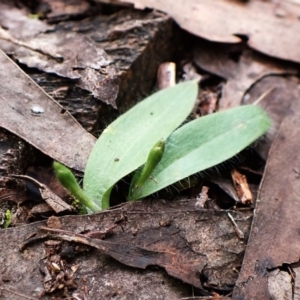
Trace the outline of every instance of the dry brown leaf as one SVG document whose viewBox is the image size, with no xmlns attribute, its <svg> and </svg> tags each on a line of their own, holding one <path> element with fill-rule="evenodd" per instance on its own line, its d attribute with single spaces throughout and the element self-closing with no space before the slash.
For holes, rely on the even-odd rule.
<svg viewBox="0 0 300 300">
<path fill-rule="evenodd" d="M 29 12 L 25 7 L 21 7 L 19 2 L 19 6 L 15 6 L 11 1 L 0 1 L 0 25 L 3 29 L 7 29 L 11 35 L 16 39 L 20 39 L 22 38 L 26 41 L 31 38 L 42 32 L 48 31 L 49 30 L 53 30 L 54 27 L 46 23 L 34 18 L 29 18 Z M 11 52 L 9 48 L 6 48 L 7 53 Z M 1 41 L 1 48 L 5 46 L 3 44 Z"/>
<path fill-rule="evenodd" d="M 257 82 L 250 90 L 249 90 L 244 98 L 243 104 L 248 104 L 253 103 L 265 92 L 272 89 L 270 92 L 258 105 L 264 109 L 272 119 L 272 126 L 265 136 L 259 140 L 255 147 L 261 157 L 266 161 L 268 157 L 269 150 L 277 134 L 283 119 L 291 113 L 290 106 L 294 101 L 298 101 L 300 99 L 299 80 L 296 76 L 268 76 Z"/>
<path fill-rule="evenodd" d="M 299 259 L 300 245 L 299 240 L 299 221 L 300 203 L 299 199 L 300 183 L 298 175 L 293 169 L 300 166 L 299 146 L 300 110 L 300 102 L 297 98 L 290 107 L 291 111 L 290 115 L 286 116 L 281 125 L 280 130 L 272 146 L 257 202 L 251 233 L 247 247 L 242 269 L 233 294 L 233 299 L 255 299 L 268 300 L 273 292 L 273 287 L 269 285 L 273 275 L 271 271 L 277 269 L 281 269 L 283 265 L 289 266 L 292 274 L 293 263 L 298 263 Z M 285 287 L 282 279 L 277 289 L 283 291 Z M 291 274 L 289 274 L 289 281 L 292 282 Z M 273 298 L 276 299 L 292 299 L 290 298 Z M 293 286 L 290 283 L 290 292 Z"/>
<path fill-rule="evenodd" d="M 163 11 L 169 14 L 180 26 L 193 34 L 209 40 L 227 43 L 236 43 L 240 41 L 237 35 L 246 36 L 249 40 L 249 46 L 271 56 L 293 61 L 300 62 L 300 54 L 299 50 L 300 40 L 300 24 L 299 20 L 300 10 L 300 4 L 289 2 L 250 0 L 252 1 L 239 1 L 217 0 L 212 1 L 198 0 L 192 0 L 188 1 L 182 0 L 120 0 L 120 2 L 133 3 L 136 8 L 143 9 L 147 7 Z"/>
<path fill-rule="evenodd" d="M 15 178 L 24 180 L 29 182 L 37 186 L 44 201 L 57 213 L 59 213 L 67 211 L 75 211 L 75 208 L 68 204 L 55 194 L 45 185 L 41 183 L 37 180 L 29 176 L 25 175 L 10 175 Z"/>
<path fill-rule="evenodd" d="M 255 52 L 249 49 L 245 49 L 244 45 L 225 45 L 207 42 L 203 41 L 204 42 L 198 42 L 194 49 L 194 60 L 197 65 L 203 69 L 209 72 L 224 78 L 226 81 L 223 88 L 222 95 L 219 105 L 219 109 L 226 109 L 240 105 L 243 97 L 251 87 L 254 84 L 269 75 L 292 74 L 297 74 L 297 68 L 286 63 L 282 63 Z"/>
<path fill-rule="evenodd" d="M 251 212 L 230 212 L 238 227 L 245 235 L 245 239 L 240 239 L 237 235 L 234 226 L 228 218 L 226 211 L 205 210 L 196 208 L 196 199 L 179 201 L 169 201 L 156 200 L 126 203 L 121 206 L 97 214 L 82 216 L 66 216 L 59 219 L 62 225 L 66 239 L 73 237 L 79 242 L 89 243 L 100 250 L 78 255 L 73 259 L 72 264 L 80 264 L 78 279 L 87 278 L 87 283 L 90 299 L 98 299 L 99 293 L 105 299 L 110 297 L 117 289 L 123 296 L 131 299 L 133 294 L 142 297 L 150 294 L 152 300 L 164 299 L 168 300 L 179 299 L 191 294 L 191 287 L 187 286 L 187 292 L 182 284 L 182 280 L 201 287 L 202 284 L 220 289 L 229 289 L 234 283 L 237 274 L 235 270 L 240 265 L 250 225 Z M 36 266 L 44 255 L 42 243 L 36 243 L 40 237 L 44 239 L 44 234 L 38 233 L 38 229 L 41 225 L 45 226 L 45 221 L 0 232 L 0 260 L 4 267 L 2 275 L 11 278 L 10 282 L 5 282 L 0 288 L 6 289 L 12 286 L 15 292 L 21 291 L 28 295 L 36 296 L 36 290 L 41 287 L 41 274 Z M 106 233 L 103 240 L 92 239 L 76 233 L 95 233 L 97 231 Z M 149 265 L 161 266 L 167 270 L 162 273 L 158 267 L 139 271 Z M 24 251 L 20 253 L 15 250 L 20 243 Z M 107 256 L 113 257 L 125 264 L 119 264 Z M 171 275 L 180 279 L 180 281 L 172 279 Z M 129 268 L 124 265 L 135 266 Z M 102 256 L 103 251 L 107 254 Z"/>
<path fill-rule="evenodd" d="M 86 15 L 91 8 L 91 4 L 87 1 L 77 0 L 41 0 L 39 4 L 40 9 L 37 13 L 44 13 L 47 17 L 48 22 L 54 23 L 52 22 L 64 21 L 84 15 Z"/>
<path fill-rule="evenodd" d="M 95 142 L 95 138 L 84 130 L 71 115 L 64 110 L 57 102 L 50 97 L 1 51 L 0 54 L 0 101 L 1 107 L 0 126 L 16 134 L 40 150 L 54 159 L 60 161 L 70 167 L 78 170 L 83 171 L 90 152 Z"/>
</svg>

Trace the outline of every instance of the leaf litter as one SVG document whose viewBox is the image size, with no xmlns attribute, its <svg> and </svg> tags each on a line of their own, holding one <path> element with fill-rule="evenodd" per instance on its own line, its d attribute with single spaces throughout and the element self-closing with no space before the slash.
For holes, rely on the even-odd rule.
<svg viewBox="0 0 300 300">
<path fill-rule="evenodd" d="M 247 101 L 249 97 L 256 99 L 270 87 L 270 86 L 264 85 L 258 88 L 260 82 L 264 81 L 260 79 L 271 79 L 271 83 L 271 87 L 275 85 L 278 89 L 277 83 L 284 80 L 279 89 L 273 91 L 266 97 L 268 104 L 272 99 L 276 100 L 273 105 L 275 108 L 275 112 L 279 104 L 277 103 L 283 102 L 286 107 L 283 114 L 279 118 L 276 123 L 278 127 L 283 118 L 290 121 L 284 121 L 289 125 L 282 125 L 281 130 L 281 134 L 283 131 L 283 134 L 289 143 L 292 140 L 297 140 L 296 135 L 297 137 L 297 127 L 294 126 L 297 118 L 291 117 L 291 111 L 289 108 L 290 102 L 286 103 L 285 101 L 280 99 L 285 99 L 285 90 L 288 86 L 288 91 L 291 93 L 287 93 L 287 99 L 295 104 L 295 100 L 296 98 L 295 93 L 291 92 L 293 89 L 297 88 L 297 81 L 293 79 L 286 78 L 282 79 L 284 77 L 277 76 L 279 77 L 273 76 L 265 76 L 272 74 L 272 69 L 270 73 L 268 72 L 259 77 L 259 76 L 252 82 L 249 81 L 248 85 L 243 87 L 243 92 L 239 94 L 245 97 L 238 97 L 236 98 L 236 103 L 241 103 L 239 102 L 244 98 L 243 101 Z M 290 202 L 291 196 L 290 191 L 294 190 L 294 184 L 298 184 L 293 180 L 291 173 L 296 177 L 297 174 L 292 170 L 289 174 L 289 168 L 288 170 L 289 164 L 285 163 L 290 160 L 287 158 L 282 161 L 282 153 L 289 153 L 289 155 L 298 152 L 293 150 L 289 151 L 287 148 L 293 149 L 293 146 L 288 146 L 288 147 L 280 151 L 280 153 L 273 150 L 271 153 L 270 161 L 273 155 L 274 157 L 279 155 L 279 157 L 274 158 L 275 162 L 277 165 L 275 174 L 279 174 L 277 176 L 282 173 L 282 166 L 286 164 L 287 172 L 286 178 L 290 182 L 287 182 L 283 197 L 280 193 L 279 198 L 273 199 L 271 196 L 274 190 L 274 184 L 273 180 L 269 180 L 270 184 L 265 187 L 263 186 L 261 193 L 263 194 L 263 199 L 271 199 L 273 204 L 275 202 L 274 208 L 276 211 L 276 216 L 277 216 L 275 221 L 277 222 L 273 227 L 277 228 L 278 224 L 278 220 L 280 220 L 280 215 L 286 216 L 289 218 L 291 213 L 286 211 L 285 206 L 282 201 L 287 200 L 286 202 Z M 245 262 L 238 284 L 239 284 L 233 295 L 233 299 L 237 299 L 237 295 L 242 291 L 238 288 L 243 285 L 244 282 L 249 282 L 247 281 L 254 273 L 254 276 L 258 275 L 259 279 L 262 274 L 253 272 L 254 267 L 252 262 L 255 261 L 256 257 L 252 258 L 251 259 L 250 265 L 247 262 L 247 257 L 252 255 L 256 255 L 257 248 L 259 249 L 259 253 L 263 252 L 264 247 L 267 247 L 271 244 L 263 243 L 260 238 L 266 235 L 262 235 L 264 229 L 259 229 L 261 230 L 256 231 L 256 237 L 254 232 L 252 234 L 253 236 L 250 238 L 249 249 L 246 255 Z M 196 230 L 194 227 L 198 222 L 204 222 L 200 224 L 203 226 L 197 231 L 201 232 L 205 231 L 204 225 L 211 226 L 210 221 L 215 222 L 216 226 L 220 226 L 224 224 L 225 220 L 213 220 L 212 216 L 210 211 L 206 216 L 204 215 L 198 216 L 198 218 L 194 219 L 194 215 L 192 218 L 188 218 L 188 224 L 184 224 L 183 220 L 187 220 L 185 218 L 181 219 L 179 217 L 180 222 L 178 223 L 178 227 L 180 223 L 181 225 L 180 229 L 182 234 L 185 233 L 184 237 L 189 245 L 194 250 L 192 251 L 197 251 L 202 254 L 208 252 L 202 251 L 204 250 L 198 248 L 194 248 L 194 244 L 199 246 L 199 242 L 207 238 L 207 236 L 203 237 L 198 237 L 198 239 L 193 239 L 195 238 L 194 233 L 196 232 L 190 232 L 187 230 L 193 228 Z M 15 240 L 21 241 L 25 240 L 25 236 L 24 231 L 27 235 L 33 232 L 37 225 L 38 224 L 33 224 L 26 228 L 18 229 L 11 229 L 7 231 L 4 231 L 0 233 L 3 239 L 5 238 L 8 243 L 5 243 L 5 245 L 11 245 L 8 250 L 4 250 L 3 248 L 2 253 L 6 253 L 6 258 L 13 258 L 16 253 L 14 254 L 9 250 L 14 248 L 15 244 Z M 64 229 L 68 230 L 72 232 L 84 232 L 89 226 L 92 230 L 95 226 L 95 221 L 90 223 L 88 218 L 84 217 L 63 217 L 61 220 L 65 222 Z M 266 257 L 260 258 L 259 262 L 263 271 L 269 270 L 270 266 L 276 268 L 284 263 L 292 263 L 296 261 L 296 258 L 290 260 L 280 256 L 281 255 L 277 256 L 275 247 L 270 250 L 270 257 Z M 216 257 L 211 256 L 211 263 L 208 268 L 205 268 L 202 273 L 201 285 L 207 288 L 211 287 L 214 282 L 218 287 L 217 283 L 220 278 L 219 276 L 215 277 L 214 276 L 219 259 Z M 146 224 L 145 217 L 149 212 L 149 207 L 144 210 L 147 213 L 137 216 L 137 222 L 134 227 L 129 228 L 124 227 L 127 221 L 131 222 L 133 220 L 130 218 L 128 220 L 128 212 L 131 209 L 125 209 L 125 218 L 123 211 L 118 213 L 116 218 L 121 222 L 123 230 L 125 228 L 129 230 L 133 235 L 137 234 L 139 230 L 143 233 L 145 229 L 140 229 L 140 221 L 142 217 Z M 153 220 L 154 224 L 148 225 L 148 227 L 142 221 L 142 226 L 146 226 L 145 228 L 147 228 L 145 232 L 148 232 L 149 228 L 155 228 L 155 224 L 161 224 L 162 227 L 165 228 L 164 226 L 172 226 L 176 217 L 169 213 L 162 218 L 158 221 Z M 257 290 L 265 292 L 266 290 L 266 282 L 265 277 L 259 284 L 256 280 L 251 283 L 247 286 L 247 294 L 249 290 L 249 295 Z M 238 222 L 238 226 L 241 231 L 246 233 L 245 240 L 247 239 L 247 229 L 241 223 L 243 219 L 249 222 L 251 217 L 251 214 L 247 215 L 234 215 L 234 220 Z M 100 268 L 109 274 L 110 270 L 109 269 L 105 269 L 105 265 L 107 265 L 106 261 L 103 265 L 103 258 L 97 255 L 97 267 L 95 267 L 95 271 Z M 8 267 L 4 274 L 6 277 L 11 279 L 8 282 L 12 283 L 13 273 L 14 272 L 17 272 L 17 268 L 13 270 L 9 268 L 14 266 L 8 266 L 7 264 L 4 266 Z M 280 234 L 276 236 L 279 238 L 279 242 L 276 244 L 280 244 L 281 240 L 280 239 L 281 236 L 285 236 L 286 232 L 285 229 L 296 228 L 293 224 L 291 226 L 287 225 L 288 226 L 280 226 Z M 225 276 L 221 276 L 222 280 L 223 288 L 226 289 L 230 284 L 234 283 L 234 280 L 228 281 L 224 280 L 226 277 L 226 269 L 223 269 L 223 273 L 221 272 Z M 225 253 L 227 250 L 229 254 L 229 251 L 237 251 L 231 246 L 226 244 L 225 248 L 225 252 L 222 253 L 223 259 L 226 258 L 225 261 L 232 261 Z M 33 291 L 38 284 L 38 282 L 34 283 L 33 281 L 33 286 L 28 285 L 29 279 L 26 283 L 26 275 L 23 274 L 24 278 L 23 284 L 28 287 L 28 291 Z M 170 287 L 175 285 L 168 282 L 165 287 L 168 291 L 169 295 L 173 296 L 173 298 L 168 299 L 174 299 L 174 294 L 174 289 Z M 226 218 L 230 225 L 231 230 L 227 227 L 223 229 L 229 234 L 235 232 L 235 236 L 238 238 L 235 231 L 234 228 L 227 217 Z M 105 213 L 108 217 L 108 221 L 107 227 L 111 226 L 110 222 L 114 212 L 110 211 L 99 215 L 105 216 Z M 269 206 L 264 200 L 263 204 L 267 205 L 267 212 L 264 216 L 264 220 L 271 220 L 271 218 L 274 214 L 271 216 L 269 212 Z M 135 288 L 134 286 L 132 291 L 136 291 L 139 294 L 146 291 L 138 283 Z M 91 293 L 94 297 L 98 297 L 97 296 L 98 289 L 96 290 L 95 286 L 91 284 L 89 286 Z M 35 261 L 39 260 L 39 255 L 41 255 L 41 250 L 40 246 L 34 247 L 37 252 L 35 255 L 37 255 Z M 283 148 L 284 144 L 280 138 L 283 135 L 279 135 L 277 139 L 277 148 L 282 146 Z M 292 199 L 293 204 L 292 205 L 292 209 L 294 209 L 295 217 L 291 218 L 289 221 L 294 222 L 292 221 L 297 219 L 297 210 L 295 210 L 295 204 Z M 107 293 L 106 295 L 110 295 L 109 293 L 112 293 L 113 295 L 114 289 L 109 287 L 106 291 L 103 289 L 103 294 Z M 215 247 L 218 240 L 215 235 L 212 233 L 212 238 L 215 238 L 211 242 Z M 101 277 L 97 277 L 97 281 L 100 285 L 101 289 L 101 282 L 105 287 L 105 283 Z M 72 226 L 68 224 L 67 220 L 71 220 L 68 218 L 75 218 L 75 222 Z M 142 279 L 141 282 L 145 282 L 147 281 L 146 277 L 142 277 L 148 273 L 139 273 Z M 47 111 L 46 109 L 44 113 L 37 114 L 41 116 L 31 116 L 40 120 Z M 291 138 L 287 136 L 287 132 L 289 132 L 291 128 L 295 128 L 291 133 L 295 138 Z M 16 263 L 23 264 L 25 263 L 19 255 L 17 260 L 16 258 Z M 165 278 L 161 280 L 169 280 L 158 272 L 155 272 L 158 278 Z M 170 209 L 170 203 L 166 203 L 168 205 L 162 209 L 160 206 L 160 211 L 167 211 L 167 207 Z M 234 252 L 241 256 L 245 248 L 244 244 L 240 252 Z M 265 178 L 272 178 L 275 176 L 266 173 Z M 120 271 L 120 266 L 119 265 L 115 268 L 116 274 Z M 85 256 L 83 257 L 88 260 L 90 259 L 93 262 L 95 262 L 94 257 L 89 258 Z M 203 282 L 203 278 L 209 278 L 209 282 L 207 286 L 205 280 Z M 221 241 L 220 246 L 224 248 L 224 240 L 219 240 Z M 132 273 L 131 277 L 128 281 L 128 285 L 132 283 Z M 255 217 L 261 218 L 259 210 Z M 283 185 L 279 179 L 278 187 L 281 187 Z M 272 162 L 269 163 L 271 171 L 273 167 Z M 237 240 L 233 242 L 235 245 L 239 244 Z M 29 253 L 33 254 L 30 249 L 31 247 L 28 248 Z M 293 105 L 292 111 L 297 111 Z M 277 75 L 281 73 L 282 69 L 284 72 L 284 66 Z M 298 251 L 293 251 L 293 247 L 290 251 L 295 253 Z M 153 290 L 153 295 L 155 296 L 156 290 Z M 262 249 L 259 248 L 261 242 L 262 244 Z M 251 246 L 255 248 L 255 250 L 251 250 Z M 296 273 L 297 271 L 296 265 L 294 269 Z M 153 205 L 151 204 L 151 209 L 154 209 Z M 272 230 L 271 228 L 268 232 L 268 235 Z M 116 240 L 118 241 L 118 236 L 115 236 Z M 295 247 L 297 247 L 297 243 L 294 242 Z M 1 288 L 5 294 L 6 290 Z M 178 210 L 182 212 L 182 207 Z M 78 229 L 78 224 L 82 226 Z M 156 245 L 160 248 L 160 243 Z M 281 252 L 282 253 L 286 252 L 283 249 Z M 200 286 L 198 281 L 196 286 Z M 178 291 L 179 294 L 175 295 L 183 295 Z M 234 90 L 233 88 L 231 93 L 233 94 Z M 255 225 L 257 221 L 254 221 L 254 227 Z M 294 243 L 289 241 L 285 243 Z M 182 277 L 181 280 L 187 280 Z M 296 162 L 295 158 L 292 163 Z M 18 274 L 19 273 L 15 273 L 17 278 Z M 220 104 L 223 102 L 221 98 Z M 137 213 L 141 213 L 142 209 Z M 269 253 L 265 249 L 265 253 Z M 19 286 L 19 290 L 21 290 L 21 286 Z M 290 224 L 288 221 L 285 224 Z M 249 269 L 247 269 L 247 266 L 250 266 Z M 277 95 L 279 91 L 280 96 Z M 42 109 L 45 107 L 41 105 Z M 269 181 L 265 179 L 264 182 Z M 16 286 L 16 290 L 18 290 L 17 285 Z M 245 293 L 243 290 L 242 292 L 244 295 Z M 40 105 L 38 102 L 35 106 L 36 105 Z M 139 205 L 137 202 L 135 205 Z M 11 237 L 15 235 L 13 239 Z M 182 291 L 185 289 L 182 287 Z M 185 207 L 186 204 L 182 206 Z M 262 210 L 264 208 L 264 207 L 260 209 Z M 252 242 L 251 238 L 254 240 Z M 127 242 L 129 240 L 126 240 L 126 244 Z M 200 268 L 198 271 L 202 270 Z M 125 270 L 124 274 L 127 272 Z M 256 286 L 253 284 L 258 284 Z M 138 206 L 135 207 L 138 209 Z M 253 243 L 253 246 L 250 244 Z M 31 257 L 34 258 L 34 255 Z M 274 96 L 278 96 L 277 98 Z M 283 217 L 283 221 L 285 220 Z M 271 282 L 271 278 L 269 281 Z M 30 293 L 27 295 L 31 295 Z M 229 78 L 224 77 L 227 79 Z M 264 152 L 267 153 L 267 151 Z M 193 205 L 193 203 L 190 204 Z M 260 205 L 260 203 L 257 204 Z M 259 243 L 259 245 L 256 244 Z M 285 254 L 288 255 L 288 253 Z M 166 266 L 167 265 L 161 265 Z M 184 274 L 181 275 L 184 276 Z M 267 171 L 268 173 L 268 168 Z M 251 223 L 246 223 L 249 224 Z M 22 289 L 23 291 L 23 286 Z M 130 212 L 129 215 L 130 216 Z"/>
</svg>

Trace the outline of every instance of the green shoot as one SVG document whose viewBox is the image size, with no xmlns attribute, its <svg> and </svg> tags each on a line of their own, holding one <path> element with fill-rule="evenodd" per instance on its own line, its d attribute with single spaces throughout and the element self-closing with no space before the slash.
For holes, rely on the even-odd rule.
<svg viewBox="0 0 300 300">
<path fill-rule="evenodd" d="M 73 196 L 81 203 L 91 212 L 98 212 L 102 209 L 86 195 L 80 187 L 74 175 L 71 171 L 71 170 L 66 167 L 58 162 L 53 162 L 53 166 L 56 176 L 59 181 L 70 193 Z"/>
<path fill-rule="evenodd" d="M 10 210 L 6 210 L 5 214 L 4 227 L 4 228 L 8 228 L 10 226 L 12 219 L 12 214 Z"/>
<path fill-rule="evenodd" d="M 142 186 L 148 178 L 150 178 L 153 171 L 162 158 L 163 156 L 164 151 L 165 147 L 165 141 L 163 140 L 159 140 L 153 147 L 150 151 L 148 155 L 148 157 L 146 163 L 141 171 L 140 170 L 136 171 L 136 173 L 133 177 L 130 187 L 129 196 L 129 200 L 132 192 L 134 189 L 138 189 L 142 187 Z M 152 180 L 156 180 L 154 179 L 152 178 Z"/>
</svg>

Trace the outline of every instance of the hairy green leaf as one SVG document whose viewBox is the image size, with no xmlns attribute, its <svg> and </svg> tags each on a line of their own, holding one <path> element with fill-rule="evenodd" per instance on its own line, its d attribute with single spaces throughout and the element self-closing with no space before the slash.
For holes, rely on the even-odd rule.
<svg viewBox="0 0 300 300">
<path fill-rule="evenodd" d="M 176 130 L 169 138 L 166 143 L 165 151 L 162 159 L 153 172 L 152 176 L 155 180 L 148 179 L 141 188 L 135 189 L 132 195 L 133 200 L 142 198 L 191 175 L 221 163 L 237 154 L 266 132 L 270 125 L 270 120 L 264 111 L 259 107 L 252 105 L 246 105 L 209 115 L 190 122 Z"/>
<path fill-rule="evenodd" d="M 109 197 L 112 186 L 119 180 L 139 167 L 146 162 L 149 151 L 158 140 L 167 138 L 186 118 L 193 108 L 197 96 L 198 86 L 196 82 L 186 82 L 158 92 L 147 98 L 122 115 L 106 128 L 96 143 L 91 153 L 86 166 L 83 184 L 84 190 L 91 199 L 99 204 L 104 208 L 107 208 L 109 204 Z"/>
</svg>

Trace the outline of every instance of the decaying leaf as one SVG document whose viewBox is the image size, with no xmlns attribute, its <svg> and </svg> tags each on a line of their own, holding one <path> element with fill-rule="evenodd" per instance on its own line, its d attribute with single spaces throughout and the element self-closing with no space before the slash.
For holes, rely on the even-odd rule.
<svg viewBox="0 0 300 300">
<path fill-rule="evenodd" d="M 63 1 L 57 0 L 42 0 L 39 8 L 38 14 L 43 14 L 43 16 L 46 16 L 48 22 L 51 23 L 61 21 L 65 21 L 71 19 L 76 18 L 87 15 L 93 9 L 92 5 L 88 1 L 74 0 Z"/>
<path fill-rule="evenodd" d="M 69 113 L 68 113 L 55 101 L 50 97 L 1 51 L 0 54 L 0 74 L 1 78 L 0 85 L 0 101 L 1 107 L 0 126 L 16 134 L 20 137 L 51 157 L 63 163 L 72 168 L 83 171 L 90 152 L 95 142 L 95 138 L 84 130 Z"/>
<path fill-rule="evenodd" d="M 243 104 L 253 103 L 266 91 L 272 89 L 270 92 L 258 105 L 262 107 L 268 114 L 272 120 L 272 126 L 265 136 L 257 142 L 255 146 L 260 156 L 265 160 L 267 160 L 269 151 L 273 142 L 276 137 L 283 119 L 291 114 L 290 106 L 295 101 L 300 100 L 299 80 L 296 76 L 268 76 L 263 78 L 253 86 L 251 88 L 245 96 L 243 100 Z"/>
<path fill-rule="evenodd" d="M 178 278 L 198 288 L 203 288 L 199 279 L 199 274 L 207 262 L 205 256 L 199 255 L 192 250 L 185 239 L 181 237 L 180 229 L 171 226 L 155 228 L 139 232 L 132 237 L 132 233 L 119 235 L 117 239 L 108 241 L 90 238 L 79 234 L 74 234 L 71 232 L 44 227 L 40 227 L 41 231 L 52 233 L 49 237 L 61 239 L 67 241 L 80 243 L 91 246 L 98 249 L 103 253 L 110 256 L 128 266 L 138 268 L 145 269 L 146 267 L 156 265 L 165 268 L 168 274 L 176 278 Z"/>
<path fill-rule="evenodd" d="M 271 58 L 264 56 L 249 49 L 245 49 L 244 44 L 234 45 L 226 45 L 211 43 L 204 41 L 200 41 L 194 48 L 194 61 L 198 66 L 207 71 L 223 78 L 226 82 L 223 87 L 222 92 L 222 97 L 219 104 L 220 109 L 226 109 L 237 106 L 241 104 L 244 96 L 252 86 L 267 76 L 274 75 L 278 75 L 297 74 L 297 68 L 284 62 L 277 61 Z"/>
<path fill-rule="evenodd" d="M 12 177 L 29 181 L 38 187 L 40 192 L 43 199 L 56 213 L 60 213 L 66 211 L 74 211 L 75 209 L 71 206 L 65 202 L 58 196 L 51 191 L 47 186 L 39 182 L 35 179 L 31 177 L 24 175 L 11 175 Z"/>
<path fill-rule="evenodd" d="M 248 243 L 242 269 L 233 295 L 233 299 L 240 299 L 246 297 L 250 299 L 270 299 L 271 292 L 269 283 L 273 275 L 271 271 L 286 265 L 292 270 L 293 268 L 293 263 L 298 263 L 299 259 L 300 245 L 299 240 L 299 221 L 300 203 L 299 199 L 300 183 L 299 179 L 293 169 L 300 166 L 299 146 L 300 110 L 300 102 L 297 98 L 292 104 L 290 108 L 291 113 L 283 121 L 278 134 L 272 146 L 257 202 L 251 233 Z M 291 275 L 289 275 L 291 281 Z"/>
<path fill-rule="evenodd" d="M 234 283 L 237 273 L 233 270 L 240 265 L 250 224 L 251 212 L 230 212 L 239 228 L 245 235 L 245 240 L 238 237 L 232 224 L 228 218 L 226 211 L 215 211 L 196 208 L 196 200 L 170 201 L 157 200 L 128 203 L 114 209 L 87 216 L 66 216 L 58 219 L 62 225 L 62 236 L 57 232 L 56 238 L 73 239 L 96 247 L 101 251 L 90 251 L 83 256 L 78 254 L 73 260 L 73 264 L 80 264 L 78 278 L 86 277 L 90 297 L 97 299 L 98 293 L 113 293 L 119 282 L 123 283 L 121 290 L 124 295 L 135 293 L 144 294 L 153 290 L 154 286 L 145 284 L 151 278 L 151 282 L 156 282 L 155 278 L 159 278 L 160 285 L 155 288 L 154 295 L 159 294 L 151 299 L 161 299 L 161 294 L 167 292 L 165 299 L 176 299 L 180 295 L 187 295 L 182 280 L 198 287 L 204 284 L 227 288 Z M 38 268 L 33 268 L 44 255 L 42 244 L 37 242 L 45 239 L 45 231 L 41 232 L 38 227 L 45 226 L 46 222 L 37 223 L 0 232 L 0 262 L 5 267 L 2 275 L 11 278 L 10 282 L 6 282 L 1 288 L 9 287 L 14 284 L 14 290 L 18 291 L 22 290 L 27 295 L 36 295 L 36 289 L 41 286 L 41 275 Z M 147 268 L 141 272 L 147 265 L 158 266 L 165 268 L 169 275 L 165 271 L 162 277 L 159 268 Z M 88 237 L 92 231 L 94 238 L 97 231 L 101 234 L 102 240 Z M 114 276 L 111 285 L 107 285 L 108 276 L 113 272 Z M 22 242 L 23 253 L 16 252 L 15 248 Z M 123 264 L 136 267 L 129 268 L 116 263 L 117 259 Z M 172 277 L 181 278 L 179 282 Z M 175 288 L 179 285 L 180 289 Z"/>
<path fill-rule="evenodd" d="M 172 0 L 120 0 L 120 2 L 130 3 L 134 4 L 136 8 L 143 9 L 147 7 L 163 11 L 172 16 L 179 25 L 191 33 L 209 40 L 227 43 L 237 43 L 242 40 L 237 36 L 246 36 L 249 40 L 249 45 L 254 48 L 266 54 L 288 60 L 300 62 L 300 53 L 298 50 L 300 42 L 299 32 L 300 28 L 298 17 L 300 13 L 300 4 L 293 1 L 260 1 L 256 0 L 246 1 L 228 1 L 224 0 L 204 1 L 200 1 L 196 0 L 192 1 L 177 0 L 176 2 Z"/>
</svg>

